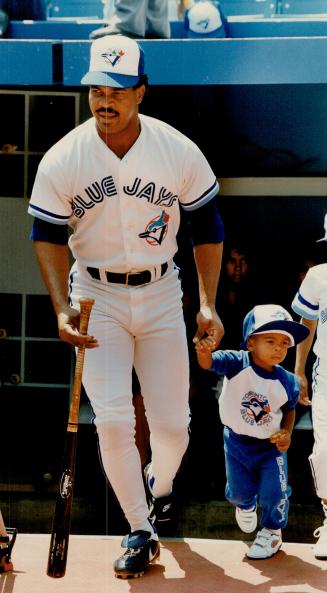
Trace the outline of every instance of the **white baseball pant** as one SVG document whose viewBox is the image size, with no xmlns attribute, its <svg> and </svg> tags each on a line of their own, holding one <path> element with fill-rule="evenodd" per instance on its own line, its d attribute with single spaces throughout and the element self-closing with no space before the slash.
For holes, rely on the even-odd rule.
<svg viewBox="0 0 327 593">
<path fill-rule="evenodd" d="M 327 362 L 317 358 L 313 367 L 312 384 L 312 418 L 314 437 L 314 444 L 312 453 L 309 457 L 316 490 L 317 496 L 323 499 L 327 500 Z"/>
<path fill-rule="evenodd" d="M 87 350 L 84 363 L 83 384 L 94 411 L 103 468 L 133 531 L 141 528 L 148 516 L 148 512 L 143 483 L 140 458 L 135 442 L 135 417 L 132 399 L 132 367 L 134 366 L 139 379 L 151 435 L 152 467 L 155 480 L 153 492 L 156 498 L 167 494 L 172 490 L 172 483 L 188 445 L 189 407 L 189 367 L 187 341 L 181 300 L 182 294 L 177 270 L 172 264 L 163 277 L 149 284 L 133 288 L 92 279 L 84 267 L 74 264 L 71 275 L 70 294 L 73 306 L 78 307 L 78 299 L 83 296 L 95 299 L 89 325 L 89 334 L 99 339 L 99 348 Z"/>
</svg>

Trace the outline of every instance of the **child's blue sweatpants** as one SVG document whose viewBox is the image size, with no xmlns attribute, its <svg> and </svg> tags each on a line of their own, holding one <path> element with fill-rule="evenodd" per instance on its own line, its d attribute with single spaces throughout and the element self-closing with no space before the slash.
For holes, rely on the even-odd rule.
<svg viewBox="0 0 327 593">
<path fill-rule="evenodd" d="M 289 501 L 291 489 L 288 483 L 287 457 L 286 452 L 280 453 L 275 444 L 270 443 L 269 439 L 259 439 L 248 436 L 237 434 L 225 425 L 224 430 L 224 445 L 226 476 L 227 480 L 225 494 L 228 501 L 242 509 L 249 509 L 255 505 L 259 505 L 262 510 L 261 526 L 272 529 L 281 529 L 285 527 L 288 519 Z"/>
</svg>

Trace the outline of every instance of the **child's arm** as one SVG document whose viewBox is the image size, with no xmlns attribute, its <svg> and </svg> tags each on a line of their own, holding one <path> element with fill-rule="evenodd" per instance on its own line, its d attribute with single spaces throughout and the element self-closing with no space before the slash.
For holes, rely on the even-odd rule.
<svg viewBox="0 0 327 593">
<path fill-rule="evenodd" d="M 196 343 L 195 347 L 197 355 L 197 359 L 200 366 L 204 369 L 210 369 L 212 366 L 212 352 L 215 347 L 215 341 L 212 336 L 208 336 L 203 338 Z"/>
<path fill-rule="evenodd" d="M 295 408 L 285 410 L 283 416 L 281 424 L 281 429 L 277 432 L 270 436 L 270 441 L 276 444 L 277 449 L 281 452 L 287 451 L 291 443 L 291 437 L 295 421 Z"/>
</svg>

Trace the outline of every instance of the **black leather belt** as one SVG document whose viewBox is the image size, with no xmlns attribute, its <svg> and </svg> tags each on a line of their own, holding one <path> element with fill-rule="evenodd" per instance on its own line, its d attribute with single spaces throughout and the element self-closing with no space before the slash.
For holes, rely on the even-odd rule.
<svg viewBox="0 0 327 593">
<path fill-rule="evenodd" d="M 117 283 L 125 285 L 133 286 L 137 286 L 145 284 L 151 282 L 152 276 L 150 270 L 146 270 L 136 273 L 118 273 L 107 271 L 105 271 L 105 275 L 108 283 Z M 100 271 L 98 268 L 91 267 L 87 267 L 87 270 L 91 277 L 96 280 L 101 280 Z M 168 263 L 163 263 L 165 264 L 161 264 L 161 270 L 160 277 L 162 277 L 166 272 L 168 268 Z"/>
</svg>

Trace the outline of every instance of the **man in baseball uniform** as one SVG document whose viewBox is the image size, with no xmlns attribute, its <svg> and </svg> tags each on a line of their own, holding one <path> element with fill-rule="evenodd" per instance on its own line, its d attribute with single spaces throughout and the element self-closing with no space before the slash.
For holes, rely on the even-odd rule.
<svg viewBox="0 0 327 593">
<path fill-rule="evenodd" d="M 315 557 L 327 560 L 327 262 L 311 267 L 308 271 L 292 303 L 293 310 L 301 316 L 301 323 L 310 329 L 309 337 L 297 347 L 295 367 L 295 373 L 299 380 L 301 388 L 299 401 L 304 405 L 311 405 L 308 395 L 308 383 L 305 373 L 306 361 L 316 335 L 313 351 L 316 357 L 312 373 L 312 417 L 314 440 L 313 450 L 309 458 L 317 495 L 321 500 L 325 519 L 322 526 L 315 530 L 314 536 L 319 538 L 315 546 Z M 327 247 L 327 214 L 325 220 L 325 235 L 321 240 Z"/>
<path fill-rule="evenodd" d="M 189 362 L 179 274 L 173 260 L 177 249 L 176 236 L 180 221 L 180 207 L 188 213 L 199 283 L 199 308 L 195 341 L 208 333 L 218 346 L 224 329 L 214 307 L 221 263 L 223 228 L 214 200 L 218 190 L 216 177 L 199 148 L 189 139 L 166 123 L 138 113 L 147 85 L 142 48 L 135 41 L 123 36 L 107 36 L 94 41 L 91 47 L 90 68 L 81 83 L 89 86 L 89 104 L 93 116 L 68 134 L 49 150 L 40 163 L 28 210 L 34 217 L 32 236 L 39 265 L 56 311 L 60 337 L 74 346 L 85 344 L 87 350 L 83 382 L 94 411 L 103 468 L 130 525 L 131 532 L 123 539 L 122 546 L 127 550 L 114 564 L 115 575 L 126 578 L 141 575 L 149 563 L 159 556 L 159 543 L 154 521 L 170 519 L 173 481 L 188 444 L 189 410 Z M 135 420 L 132 399 L 132 371 L 133 365 L 140 381 L 150 432 L 152 459 L 146 473 L 150 511 L 147 503 L 139 454 L 135 442 Z M 89 335 L 83 337 L 78 331 L 78 303 L 81 296 L 95 298 L 89 326 Z M 67 227 L 72 230 L 68 243 L 75 261 L 69 273 Z"/>
</svg>

